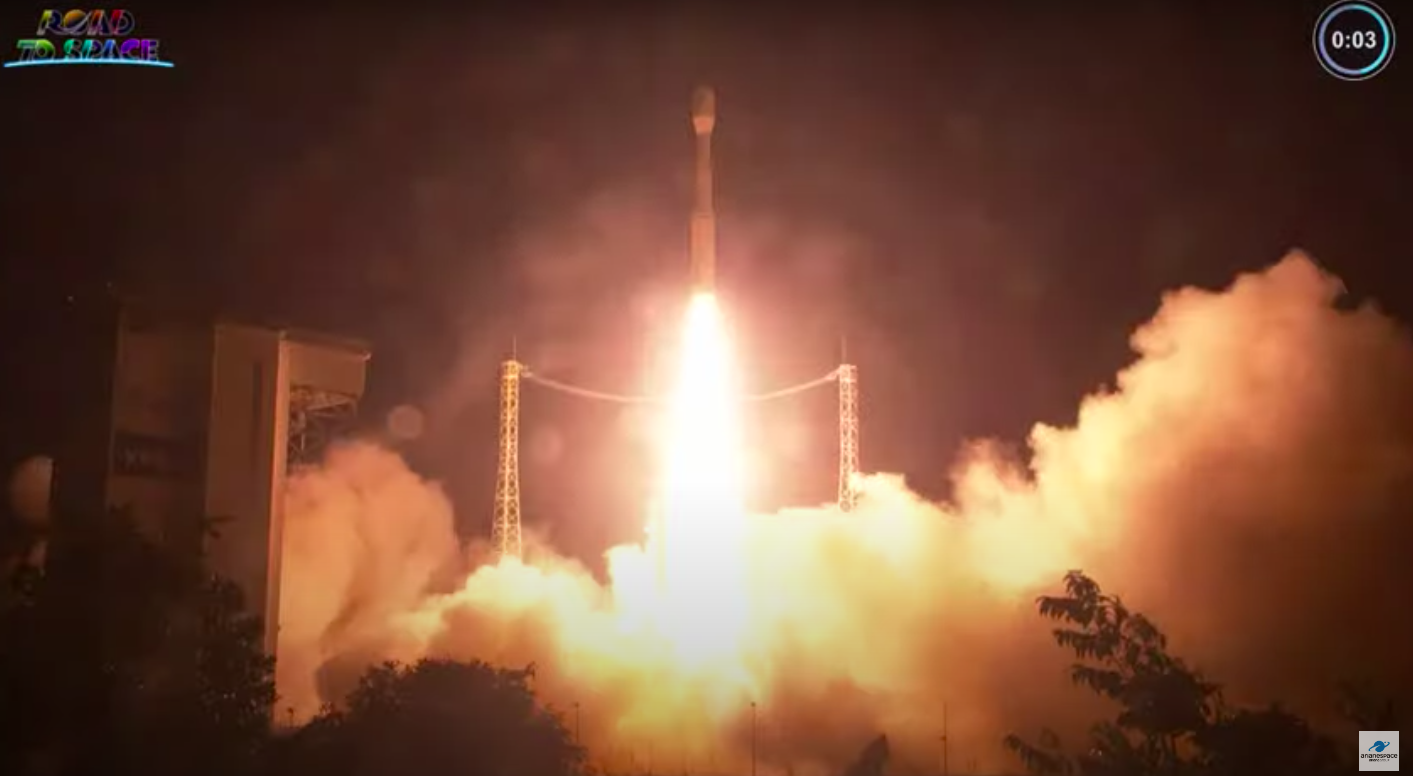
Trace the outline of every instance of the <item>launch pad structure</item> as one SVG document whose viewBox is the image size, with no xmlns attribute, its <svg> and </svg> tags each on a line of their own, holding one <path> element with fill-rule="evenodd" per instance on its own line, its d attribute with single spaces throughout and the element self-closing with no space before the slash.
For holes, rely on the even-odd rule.
<svg viewBox="0 0 1413 776">
<path fill-rule="evenodd" d="M 498 466 L 492 527 L 492 544 L 501 557 L 520 559 L 523 555 L 519 461 L 519 434 L 522 382 L 529 381 L 553 390 L 588 399 L 626 403 L 661 403 L 661 398 L 620 395 L 578 387 L 538 375 L 514 356 L 500 364 Z M 691 121 L 695 139 L 694 204 L 690 224 L 690 281 L 693 295 L 714 293 L 716 272 L 716 235 L 711 147 L 716 121 L 716 95 L 710 87 L 701 87 L 694 93 L 691 106 Z M 845 513 L 854 510 L 858 502 L 859 452 L 859 391 L 857 366 L 848 362 L 846 351 L 841 365 L 819 378 L 764 394 L 741 397 L 745 401 L 761 402 L 794 395 L 832 382 L 838 385 L 838 508 Z"/>
<path fill-rule="evenodd" d="M 72 382 L 83 387 L 83 400 L 74 402 L 58 442 L 52 495 L 62 530 L 115 510 L 125 512 L 151 540 L 176 552 L 203 559 L 208 570 L 238 585 L 248 612 L 263 619 L 265 652 L 276 655 L 283 550 L 284 494 L 289 473 L 318 462 L 330 442 L 353 431 L 371 351 L 366 343 L 309 331 L 227 319 L 179 304 L 106 296 L 76 305 L 70 326 L 83 333 L 71 348 L 72 361 L 83 366 Z"/>
<path fill-rule="evenodd" d="M 521 559 L 523 555 L 520 494 L 519 449 L 522 383 L 531 382 L 545 388 L 586 399 L 634 404 L 658 404 L 664 400 L 652 397 L 615 394 L 578 387 L 538 375 L 522 362 L 513 357 L 501 363 L 499 385 L 498 466 L 492 527 L 492 544 L 500 557 Z M 760 402 L 784 398 L 832 383 L 837 383 L 839 399 L 839 455 L 838 508 L 844 512 L 853 511 L 858 504 L 859 452 L 859 428 L 858 373 L 857 366 L 845 363 L 820 378 L 766 393 L 742 397 L 743 401 Z"/>
</svg>

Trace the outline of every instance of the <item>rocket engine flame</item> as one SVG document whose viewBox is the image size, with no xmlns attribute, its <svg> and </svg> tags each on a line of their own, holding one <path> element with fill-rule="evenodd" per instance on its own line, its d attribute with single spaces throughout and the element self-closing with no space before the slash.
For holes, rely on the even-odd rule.
<svg viewBox="0 0 1413 776">
<path fill-rule="evenodd" d="M 659 552 L 664 624 L 686 666 L 736 658 L 745 632 L 748 600 L 743 560 L 746 513 L 736 385 L 730 345 L 719 306 L 713 294 L 699 292 L 690 299 L 681 342 L 677 383 L 670 407 L 663 460 L 664 472 L 655 551 Z"/>
</svg>

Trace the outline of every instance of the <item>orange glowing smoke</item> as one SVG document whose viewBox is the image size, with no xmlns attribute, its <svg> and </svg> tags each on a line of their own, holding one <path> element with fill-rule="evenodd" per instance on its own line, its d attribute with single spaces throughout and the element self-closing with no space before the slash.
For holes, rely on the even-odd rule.
<svg viewBox="0 0 1413 776">
<path fill-rule="evenodd" d="M 530 560 L 471 568 L 448 594 L 427 595 L 434 580 L 464 564 L 448 500 L 390 451 L 366 443 L 337 448 L 321 468 L 292 478 L 288 498 L 278 675 L 282 706 L 304 717 L 346 692 L 370 663 L 432 656 L 536 667 L 535 691 L 560 711 L 578 707 L 591 760 L 608 773 L 745 773 L 757 738 L 761 776 L 837 774 L 877 732 L 888 732 L 898 772 L 935 772 L 944 703 L 953 767 L 975 760 L 981 773 L 1014 770 L 1001 736 L 1049 726 L 1078 735 L 1100 714 L 1067 680 L 1068 655 L 1057 649 L 1032 604 L 1068 568 L 1081 567 L 1165 627 L 1177 651 L 1227 682 L 1230 699 L 1298 702 L 1324 693 L 1326 676 L 1358 676 L 1361 663 L 1393 664 L 1413 647 L 1380 616 L 1348 617 L 1348 601 L 1365 601 L 1373 614 L 1399 610 L 1398 587 L 1386 584 L 1411 521 L 1395 509 L 1413 476 L 1413 348 L 1405 331 L 1371 308 L 1340 309 L 1338 282 L 1300 254 L 1243 278 L 1221 293 L 1190 289 L 1171 295 L 1133 340 L 1138 359 L 1118 376 L 1115 389 L 1085 399 L 1071 427 L 1036 426 L 1025 462 L 977 447 L 958 463 L 952 500 L 931 504 L 889 474 L 863 477 L 859 509 L 844 515 L 831 505 L 747 517 L 731 348 L 721 310 L 709 295 L 691 300 L 679 354 L 679 382 L 664 422 L 662 472 L 646 542 L 609 550 L 609 584 L 530 539 Z"/>
</svg>

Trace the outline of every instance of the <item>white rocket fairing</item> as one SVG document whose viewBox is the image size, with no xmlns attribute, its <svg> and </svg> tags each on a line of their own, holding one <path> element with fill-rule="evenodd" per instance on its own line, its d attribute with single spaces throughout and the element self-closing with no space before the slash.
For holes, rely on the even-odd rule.
<svg viewBox="0 0 1413 776">
<path fill-rule="evenodd" d="M 697 89 L 693 97 L 691 114 L 695 138 L 695 178 L 694 206 L 691 223 L 690 256 L 690 273 L 693 293 L 710 293 L 714 290 L 716 254 L 715 250 L 716 232 L 713 198 L 713 185 L 711 147 L 716 112 L 714 91 L 710 87 L 704 86 Z"/>
</svg>

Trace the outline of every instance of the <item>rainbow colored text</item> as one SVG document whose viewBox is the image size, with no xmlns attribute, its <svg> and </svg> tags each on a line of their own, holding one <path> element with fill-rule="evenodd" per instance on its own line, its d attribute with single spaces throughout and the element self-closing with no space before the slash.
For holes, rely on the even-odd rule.
<svg viewBox="0 0 1413 776">
<path fill-rule="evenodd" d="M 136 24 L 134 15 L 126 9 L 103 9 L 85 10 L 75 9 L 67 11 L 46 10 L 41 13 L 35 38 L 18 40 L 16 59 L 5 63 L 5 67 L 70 64 L 102 64 L 171 67 L 172 63 L 159 59 L 159 39 L 132 37 Z"/>
</svg>

